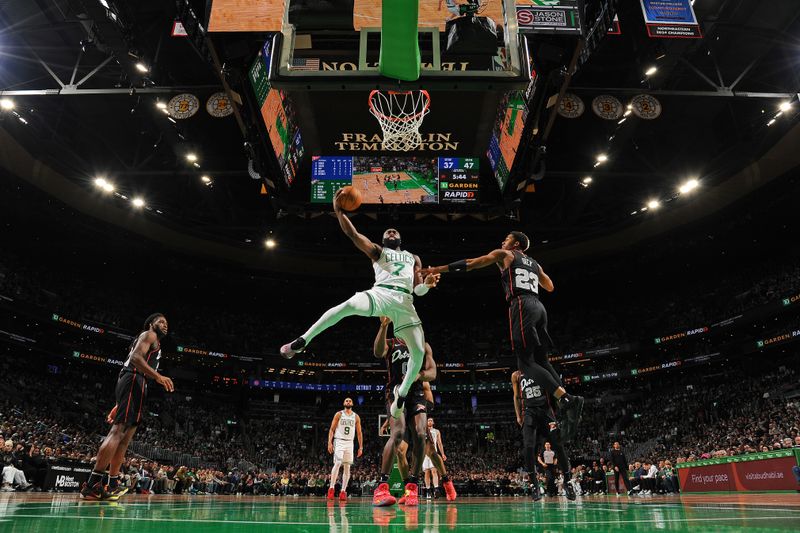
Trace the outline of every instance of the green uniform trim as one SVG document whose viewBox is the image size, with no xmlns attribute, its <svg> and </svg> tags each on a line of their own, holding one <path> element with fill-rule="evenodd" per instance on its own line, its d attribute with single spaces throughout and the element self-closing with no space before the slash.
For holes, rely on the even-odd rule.
<svg viewBox="0 0 800 533">
<path fill-rule="evenodd" d="M 402 287 L 392 285 L 384 284 L 377 284 L 376 287 L 379 287 L 397 291 L 407 294 L 413 294 L 408 290 Z"/>
<path fill-rule="evenodd" d="M 421 325 L 421 322 L 412 322 L 414 323 L 407 324 L 402 326 L 396 327 L 394 329 L 395 334 L 399 331 L 411 327 L 419 325 Z"/>
<path fill-rule="evenodd" d="M 374 299 L 372 295 L 367 291 L 365 291 L 365 293 L 368 297 L 370 302 L 370 306 L 369 315 L 373 317 L 374 310 L 376 306 L 375 305 Z"/>
</svg>

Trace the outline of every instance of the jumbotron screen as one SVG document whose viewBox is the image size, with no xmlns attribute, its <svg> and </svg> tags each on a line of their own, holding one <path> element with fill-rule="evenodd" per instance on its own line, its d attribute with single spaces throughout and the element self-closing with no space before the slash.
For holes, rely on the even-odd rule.
<svg viewBox="0 0 800 533">
<path fill-rule="evenodd" d="M 312 160 L 311 183 L 311 203 L 331 203 L 336 190 L 347 185 L 353 185 L 361 194 L 363 204 L 427 204 L 450 203 L 477 203 L 479 199 L 479 158 L 442 157 L 432 158 L 390 156 L 374 157 L 352 156 L 314 156 Z"/>
</svg>

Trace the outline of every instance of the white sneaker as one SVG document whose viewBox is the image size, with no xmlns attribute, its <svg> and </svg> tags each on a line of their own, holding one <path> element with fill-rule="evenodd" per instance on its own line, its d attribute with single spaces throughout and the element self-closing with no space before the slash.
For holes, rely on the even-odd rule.
<svg viewBox="0 0 800 533">
<path fill-rule="evenodd" d="M 390 407 L 390 413 L 392 417 L 398 419 L 402 417 L 404 413 L 405 401 L 402 406 L 398 406 L 398 393 L 399 385 L 396 385 L 393 390 L 393 394 L 394 398 L 392 403 Z"/>
<path fill-rule="evenodd" d="M 4 483 L 3 482 L 0 492 L 14 492 L 14 488 L 10 485 L 12 484 Z"/>
</svg>

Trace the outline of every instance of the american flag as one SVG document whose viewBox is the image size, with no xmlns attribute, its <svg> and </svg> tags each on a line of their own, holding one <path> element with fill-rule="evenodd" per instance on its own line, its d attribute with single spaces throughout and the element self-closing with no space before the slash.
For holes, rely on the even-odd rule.
<svg viewBox="0 0 800 533">
<path fill-rule="evenodd" d="M 291 68 L 292 70 L 305 71 L 318 71 L 320 66 L 320 60 L 317 58 L 292 58 Z"/>
</svg>

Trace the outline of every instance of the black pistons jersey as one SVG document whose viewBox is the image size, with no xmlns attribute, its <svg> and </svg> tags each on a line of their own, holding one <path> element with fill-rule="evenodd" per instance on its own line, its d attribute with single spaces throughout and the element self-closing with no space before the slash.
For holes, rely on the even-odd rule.
<svg viewBox="0 0 800 533">
<path fill-rule="evenodd" d="M 518 296 L 530 294 L 538 295 L 540 268 L 539 264 L 532 258 L 517 250 L 513 250 L 514 259 L 508 268 L 501 270 L 501 280 L 507 302 Z"/>
<path fill-rule="evenodd" d="M 547 404 L 547 400 L 545 390 L 533 379 L 520 374 L 519 386 L 520 394 L 524 407 L 540 407 Z"/>
<path fill-rule="evenodd" d="M 161 356 L 161 350 L 160 343 L 156 343 L 150 347 L 146 356 L 145 359 L 149 366 L 153 367 L 153 370 L 157 371 L 159 367 Z M 126 370 L 135 372 L 136 374 L 137 370 L 131 362 L 131 356 L 138 339 L 137 337 L 132 343 L 129 350 L 129 355 L 123 366 L 123 371 Z"/>
<path fill-rule="evenodd" d="M 391 391 L 395 386 L 401 383 L 406 373 L 411 356 L 410 352 L 405 342 L 400 339 L 394 338 L 387 340 L 388 350 L 386 361 L 388 373 L 387 384 L 387 391 Z"/>
</svg>

